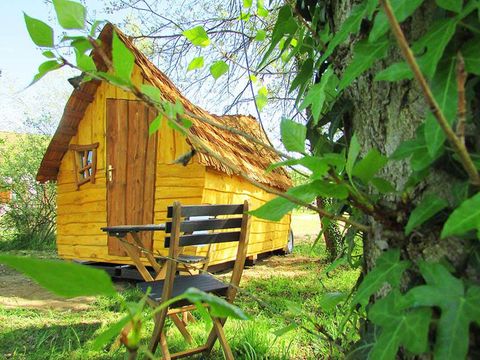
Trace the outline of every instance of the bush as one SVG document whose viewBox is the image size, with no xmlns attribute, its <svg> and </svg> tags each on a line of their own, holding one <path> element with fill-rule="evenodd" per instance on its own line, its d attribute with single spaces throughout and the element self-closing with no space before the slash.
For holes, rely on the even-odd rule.
<svg viewBox="0 0 480 360">
<path fill-rule="evenodd" d="M 30 249 L 43 250 L 53 248 L 55 243 L 55 221 L 56 217 L 55 206 L 55 198 L 56 192 L 54 183 L 41 184 L 35 180 L 36 174 L 44 153 L 50 140 L 49 135 L 27 134 L 10 134 L 0 144 L 0 190 L 10 194 L 10 200 L 6 203 L 0 204 L 0 249 L 6 250 L 17 249 Z"/>
</svg>

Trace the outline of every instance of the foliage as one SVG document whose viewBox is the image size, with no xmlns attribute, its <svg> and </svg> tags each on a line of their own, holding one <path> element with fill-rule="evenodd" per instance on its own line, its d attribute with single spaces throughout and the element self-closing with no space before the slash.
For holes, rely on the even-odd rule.
<svg viewBox="0 0 480 360">
<path fill-rule="evenodd" d="M 450 274 L 445 266 L 456 267 L 443 258 L 443 264 L 423 260 L 424 253 L 410 253 L 417 233 L 432 233 L 437 241 L 454 236 L 460 237 L 474 249 L 478 247 L 479 213 L 477 209 L 480 176 L 478 172 L 478 98 L 477 42 L 479 24 L 478 1 L 386 0 L 365 0 L 349 9 L 341 26 L 331 27 L 325 17 L 328 12 L 328 2 L 285 4 L 279 9 L 259 68 L 272 61 L 284 67 L 295 61 L 298 72 L 288 86 L 307 116 L 306 125 L 286 118 L 280 124 L 285 150 L 295 152 L 295 157 L 281 155 L 286 159 L 270 167 L 299 165 L 308 170 L 307 180 L 253 211 L 252 215 L 276 221 L 298 206 L 309 206 L 330 221 L 343 221 L 349 246 L 344 258 L 335 263 L 361 266 L 363 261 L 352 261 L 356 236 L 372 240 L 374 246 L 364 248 L 364 276 L 353 289 L 352 301 L 340 310 L 343 319 L 335 329 L 315 326 L 314 330 L 333 347 L 340 342 L 344 347 L 352 344 L 345 327 L 350 323 L 356 330 L 363 321 L 372 340 L 363 347 L 371 358 L 393 359 L 399 354 L 419 354 L 444 359 L 466 357 L 469 347 L 469 325 L 478 322 L 478 286 L 470 284 L 466 266 L 457 266 L 456 273 Z M 364 147 L 348 120 L 347 93 L 359 82 L 371 82 L 374 77 L 376 81 L 398 82 L 413 79 L 418 82 L 428 108 L 424 117 L 415 121 L 419 125 L 413 137 L 405 141 L 391 154 L 382 154 L 379 149 Z M 87 35 L 73 39 L 67 36 L 54 46 L 50 45 L 50 30 L 38 20 L 24 16 L 33 41 L 48 50 L 56 50 L 67 44 L 78 52 L 76 64 L 71 64 L 58 54 L 44 53 L 48 60 L 40 66 L 36 81 L 47 72 L 62 66 L 72 66 L 85 72 L 88 79 L 97 78 L 122 87 L 158 109 L 172 127 L 195 140 L 182 116 L 185 111 L 181 105 L 158 99 L 154 91 L 137 88 L 131 81 L 132 56 L 122 43 L 114 38 L 112 68 L 107 72 L 97 71 L 83 56 L 87 49 L 78 44 L 79 39 L 95 47 L 95 40 Z M 456 194 L 457 198 L 421 197 L 423 181 L 429 172 L 437 171 L 440 161 L 468 190 Z M 434 8 L 435 20 L 419 38 L 407 40 L 400 23 L 415 19 L 416 14 Z M 182 33 L 193 46 L 207 48 L 213 44 L 205 28 L 197 26 Z M 244 27 L 254 15 L 262 18 L 268 15 L 263 2 L 259 0 L 254 14 L 251 1 L 244 1 L 245 14 L 241 11 L 238 20 Z M 402 184 L 391 184 L 387 176 L 396 161 L 402 161 L 412 176 Z M 207 67 L 216 80 L 229 71 L 229 64 L 219 58 Z M 333 198 L 336 211 L 328 211 L 310 204 L 317 197 Z M 55 10 L 62 26 L 69 28 L 61 19 L 68 11 L 71 1 L 58 1 Z M 319 300 L 327 309 L 346 297 L 333 295 Z M 402 53 L 406 62 L 396 62 L 385 69 L 384 62 L 391 62 L 387 55 Z M 265 91 L 257 97 L 257 106 L 265 106 Z M 347 65 L 335 63 L 340 53 Z M 436 336 L 428 337 L 430 330 L 435 330 Z M 305 153 L 309 143 L 311 154 Z M 200 60 L 191 67 L 200 67 Z M 410 88 L 416 83 L 406 82 Z"/>
<path fill-rule="evenodd" d="M 56 193 L 54 183 L 40 184 L 35 179 L 37 170 L 50 139 L 47 135 L 21 134 L 14 137 L 0 146 L 0 188 L 11 193 L 11 200 L 5 204 L 0 204 L 3 213 L 0 217 L 1 238 L 0 248 L 48 249 L 54 247 L 55 235 L 55 221 L 56 217 L 55 202 Z M 48 121 L 44 119 L 40 122 Z"/>
<path fill-rule="evenodd" d="M 319 300 L 326 293 L 346 293 L 354 284 L 359 272 L 344 266 L 336 269 L 329 276 L 323 275 L 322 282 L 318 282 L 318 275 L 325 267 L 324 248 L 320 245 L 312 250 L 312 240 L 297 241 L 293 256 L 287 257 L 275 256 L 246 271 L 242 287 L 247 291 L 254 294 L 271 306 L 265 307 L 247 295 L 240 293 L 235 304 L 247 310 L 252 317 L 251 321 L 228 319 L 225 330 L 236 359 L 266 359 L 283 360 L 301 358 L 324 358 L 329 356 L 330 349 L 325 342 L 318 342 L 316 335 L 306 333 L 298 327 L 278 338 L 273 333 L 288 326 L 286 318 L 304 319 L 311 316 L 319 326 L 333 328 L 343 319 L 333 311 L 323 312 Z M 42 308 L 4 307 L 0 308 L 0 356 L 11 354 L 13 359 L 125 359 L 124 349 L 110 340 L 98 350 L 93 349 L 93 340 L 125 316 L 126 305 L 138 303 L 143 295 L 131 284 L 120 282 L 115 284 L 119 292 L 114 296 L 102 296 L 94 298 L 82 298 L 81 307 L 70 310 L 58 306 L 47 310 Z M 172 352 L 185 350 L 186 346 L 182 335 L 168 322 L 167 333 Z M 202 345 L 207 334 L 202 320 L 188 325 L 194 340 L 194 345 Z M 153 321 L 148 317 L 144 322 L 140 343 L 146 346 L 153 328 Z M 218 343 L 209 358 L 213 360 L 225 358 Z M 300 304 L 300 308 L 294 309 L 290 303 Z M 193 314 L 198 320 L 201 316 L 194 310 Z M 352 331 L 351 336 L 356 339 L 357 335 Z M 37 253 L 28 254 L 37 257 Z"/>
</svg>

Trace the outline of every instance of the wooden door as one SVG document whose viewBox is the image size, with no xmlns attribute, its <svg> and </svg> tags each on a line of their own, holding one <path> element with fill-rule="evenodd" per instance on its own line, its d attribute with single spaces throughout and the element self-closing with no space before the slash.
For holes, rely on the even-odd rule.
<svg viewBox="0 0 480 360">
<path fill-rule="evenodd" d="M 151 224 L 154 220 L 155 162 L 156 164 L 157 134 L 149 136 L 148 131 L 150 122 L 156 117 L 156 112 L 139 101 L 114 99 L 107 99 L 106 113 L 107 119 L 107 164 L 107 226 L 122 225 Z M 108 237 L 108 255 L 127 256 L 116 237 Z M 152 250 L 153 242 L 153 237 L 151 233 L 140 233 L 141 240 L 146 249 Z"/>
</svg>

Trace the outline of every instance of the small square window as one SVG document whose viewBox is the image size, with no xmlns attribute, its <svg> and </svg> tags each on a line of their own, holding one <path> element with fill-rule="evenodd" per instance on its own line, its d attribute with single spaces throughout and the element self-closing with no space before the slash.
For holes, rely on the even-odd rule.
<svg viewBox="0 0 480 360">
<path fill-rule="evenodd" d="M 93 144 L 85 145 L 71 144 L 68 148 L 74 152 L 74 165 L 76 177 L 77 189 L 82 185 L 88 182 L 95 183 L 96 163 L 96 154 L 99 143 L 95 143 Z"/>
</svg>

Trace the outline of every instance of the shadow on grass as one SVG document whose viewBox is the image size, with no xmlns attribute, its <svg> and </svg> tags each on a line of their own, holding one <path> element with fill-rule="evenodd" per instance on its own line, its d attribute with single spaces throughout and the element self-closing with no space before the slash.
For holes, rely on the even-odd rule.
<svg viewBox="0 0 480 360">
<path fill-rule="evenodd" d="M 64 359 L 72 357 L 76 359 L 91 358 L 87 353 L 84 345 L 92 338 L 94 333 L 100 328 L 101 322 L 93 323 L 81 323 L 73 325 L 46 325 L 41 327 L 35 326 L 31 326 L 13 330 L 0 332 L 0 358 L 13 359 Z M 92 358 L 101 359 L 119 359 L 123 356 L 120 352 L 117 357 L 111 353 L 103 355 L 98 353 Z M 81 352 L 72 356 L 78 349 Z"/>
</svg>

